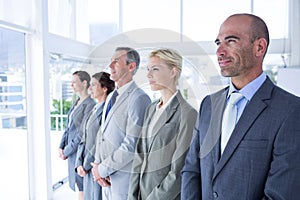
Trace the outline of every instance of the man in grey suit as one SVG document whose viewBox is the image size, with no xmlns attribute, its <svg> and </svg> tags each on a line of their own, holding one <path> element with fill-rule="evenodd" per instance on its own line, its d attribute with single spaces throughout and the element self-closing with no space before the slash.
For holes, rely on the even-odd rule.
<svg viewBox="0 0 300 200">
<path fill-rule="evenodd" d="M 263 20 L 256 16 L 249 14 L 236 14 L 227 18 L 220 28 L 218 37 L 214 42 L 218 45 L 217 54 L 222 76 L 231 77 L 230 86 L 205 98 L 201 104 L 199 113 L 194 132 L 194 137 L 182 171 L 182 199 L 220 199 L 224 200 L 243 199 L 257 200 L 262 199 L 299 199 L 298 191 L 300 187 L 300 98 L 289 93 L 274 85 L 262 70 L 262 65 L 269 43 L 269 35 L 267 27 Z M 222 131 L 222 121 L 224 109 L 229 105 L 225 105 L 234 93 L 240 93 L 243 97 L 236 104 L 238 110 L 236 124 L 227 143 L 223 141 L 226 131 Z"/>
<path fill-rule="evenodd" d="M 115 81 L 116 89 L 108 97 L 104 107 L 104 113 L 102 119 L 102 123 L 99 134 L 99 143 L 98 143 L 95 157 L 100 157 L 99 163 L 93 167 L 93 172 L 94 178 L 103 188 L 103 199 L 123 200 L 127 198 L 131 168 L 137 139 L 139 137 L 142 127 L 146 107 L 152 102 L 148 96 L 143 90 L 139 88 L 133 80 L 133 76 L 137 70 L 139 65 L 140 59 L 138 52 L 132 48 L 126 47 L 118 47 L 113 56 L 110 66 L 111 74 L 110 78 Z M 117 97 L 113 106 L 109 111 L 110 101 L 114 96 L 115 91 L 117 93 Z"/>
</svg>

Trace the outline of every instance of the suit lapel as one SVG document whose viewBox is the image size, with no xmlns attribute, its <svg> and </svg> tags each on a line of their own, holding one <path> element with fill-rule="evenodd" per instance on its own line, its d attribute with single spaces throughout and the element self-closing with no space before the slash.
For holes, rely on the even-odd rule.
<svg viewBox="0 0 300 200">
<path fill-rule="evenodd" d="M 101 123 L 101 118 L 103 111 L 104 103 L 101 103 L 100 107 L 97 109 L 96 114 L 96 118 L 98 121 L 100 125 Z"/>
<path fill-rule="evenodd" d="M 240 143 L 257 118 L 267 106 L 267 105 L 264 100 L 270 99 L 272 90 L 274 86 L 272 82 L 268 79 L 263 83 L 261 87 L 252 98 L 248 105 L 247 105 L 234 129 L 225 149 L 221 158 L 220 159 L 218 164 L 216 165 L 214 177 L 218 176 L 217 175 L 222 169 L 228 161 Z"/>
<path fill-rule="evenodd" d="M 222 93 L 220 94 L 211 95 L 210 104 L 211 102 L 211 109 L 210 124 L 206 135 L 204 139 L 203 140 L 200 151 L 200 157 L 202 158 L 204 157 L 211 152 L 212 152 L 212 160 L 214 164 L 214 166 L 218 163 L 220 155 L 220 138 L 221 132 L 222 114 L 221 110 L 224 110 L 225 106 L 226 98 L 228 92 L 228 88 L 226 88 L 220 92 Z"/>
<path fill-rule="evenodd" d="M 182 98 L 179 92 L 178 92 L 176 96 L 171 100 L 170 105 L 167 106 L 163 112 L 154 126 L 153 131 L 153 135 L 150 139 L 148 151 L 152 148 L 153 143 L 155 139 L 158 135 L 159 130 L 163 127 L 166 123 L 173 115 L 175 111 L 176 111 L 179 104 L 180 98 Z"/>
<path fill-rule="evenodd" d="M 104 121 L 104 126 L 102 130 L 104 133 L 104 131 L 106 128 L 108 123 L 115 112 L 118 108 L 120 106 L 125 102 L 128 97 L 137 87 L 136 83 L 132 82 L 134 83 L 130 84 L 128 89 L 126 89 L 126 91 L 122 94 L 118 96 L 116 101 L 114 105 L 113 105 L 106 118 Z"/>
<path fill-rule="evenodd" d="M 152 118 L 153 118 L 153 116 L 156 110 L 156 104 L 159 102 L 156 102 L 152 104 L 151 105 L 149 108 L 148 114 L 145 121 L 143 128 L 145 129 L 145 133 L 143 142 L 144 142 L 144 147 L 146 144 L 146 148 L 144 152 L 149 152 L 150 141 L 152 144 L 152 138 L 148 138 L 148 134 L 149 134 L 148 132 L 149 128 L 148 128 Z"/>
</svg>

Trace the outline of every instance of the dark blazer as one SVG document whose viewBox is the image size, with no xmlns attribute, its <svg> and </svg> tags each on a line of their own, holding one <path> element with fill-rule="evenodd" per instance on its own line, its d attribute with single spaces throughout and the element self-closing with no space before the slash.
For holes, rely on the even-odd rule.
<svg viewBox="0 0 300 200">
<path fill-rule="evenodd" d="M 179 90 L 175 97 L 171 101 L 162 114 L 156 123 L 153 129 L 152 137 L 147 137 L 148 131 L 148 127 L 155 112 L 158 101 L 151 104 L 147 109 L 145 116 L 145 120 L 142 134 L 138 141 L 136 153 L 133 164 L 133 172 L 131 177 L 128 195 L 128 200 L 146 199 L 150 200 L 165 199 L 165 200 L 180 199 L 181 176 L 180 172 L 183 166 L 185 159 L 192 137 L 193 129 L 197 115 L 197 111 L 183 99 L 183 98 Z"/>
<path fill-rule="evenodd" d="M 77 151 L 78 146 L 81 140 L 82 134 L 82 121 L 83 123 L 85 116 L 86 118 L 94 106 L 95 104 L 94 100 L 90 97 L 88 97 L 75 109 L 73 114 L 71 123 L 69 127 L 67 127 L 62 137 L 61 142 L 59 147 L 64 150 L 64 154 L 68 159 L 68 172 L 69 184 L 70 188 L 74 190 L 75 192 L 75 176 L 79 176 L 75 173 L 75 166 Z M 76 101 L 69 111 L 67 116 L 69 116 L 77 102 L 78 101 Z M 69 121 L 67 120 L 66 124 L 68 125 Z"/>
<path fill-rule="evenodd" d="M 224 200 L 245 199 L 253 200 L 264 199 L 283 199 L 287 200 L 299 199 L 298 191 L 300 186 L 300 99 L 276 86 L 268 78 L 252 98 L 246 107 L 238 122 L 224 151 L 220 158 L 220 138 L 222 114 L 225 106 L 225 99 L 229 88 L 226 88 L 205 98 L 201 104 L 199 113 L 194 132 L 194 136 L 182 173 L 182 198 L 186 200 L 191 199 L 201 199 L 208 200 L 216 198 Z"/>
</svg>

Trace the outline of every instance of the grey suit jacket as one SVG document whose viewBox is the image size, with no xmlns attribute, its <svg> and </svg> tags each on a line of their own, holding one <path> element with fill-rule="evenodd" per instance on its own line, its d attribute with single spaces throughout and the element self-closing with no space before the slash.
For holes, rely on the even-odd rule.
<svg viewBox="0 0 300 200">
<path fill-rule="evenodd" d="M 83 135 L 77 151 L 77 156 L 76 160 L 75 169 L 80 166 L 84 166 L 83 167 L 86 172 L 90 171 L 92 167 L 90 163 L 95 161 L 95 156 L 94 158 L 95 152 L 95 150 L 97 134 L 99 130 L 101 122 L 101 118 L 103 111 L 104 103 L 101 103 L 95 114 L 95 116 L 91 116 L 92 112 L 93 111 L 90 112 L 89 117 L 87 117 L 83 123 Z M 89 124 L 87 124 L 88 119 L 89 120 Z"/>
<path fill-rule="evenodd" d="M 119 95 L 115 103 L 108 114 L 103 125 L 101 125 L 99 139 L 97 146 L 100 156 L 101 163 L 99 164 L 98 171 L 103 178 L 109 176 L 111 181 L 111 189 L 113 193 L 117 193 L 126 196 L 128 192 L 130 173 L 137 139 L 140 135 L 143 124 L 143 121 L 146 108 L 151 102 L 151 101 L 147 94 L 133 82 L 129 86 L 123 94 Z"/>
<path fill-rule="evenodd" d="M 94 100 L 90 97 L 88 97 L 75 109 L 73 114 L 72 116 L 72 120 L 70 125 L 65 131 L 62 137 L 61 142 L 59 147 L 64 150 L 64 154 L 68 159 L 68 174 L 69 184 L 71 188 L 71 189 L 75 190 L 75 176 L 77 175 L 74 170 L 75 166 L 77 151 L 79 143 L 80 143 L 83 132 L 82 131 L 82 123 L 84 120 L 88 115 L 94 106 L 95 104 Z M 68 117 L 74 108 L 75 103 L 71 108 L 69 112 L 68 113 Z M 66 124 L 70 123 L 67 120 Z"/>
<path fill-rule="evenodd" d="M 182 98 L 180 91 L 179 91 L 167 107 L 158 120 L 153 129 L 153 133 L 151 137 L 148 136 L 148 126 L 155 112 L 157 103 L 155 102 L 149 106 L 146 113 L 144 125 L 141 137 L 138 140 L 136 153 L 133 164 L 133 171 L 131 178 L 128 196 L 129 200 L 138 199 L 146 199 L 151 200 L 164 199 L 169 200 L 176 199 L 180 199 L 181 179 L 180 172 L 184 163 L 185 159 L 192 137 L 193 130 L 197 115 L 197 111 Z"/>
<path fill-rule="evenodd" d="M 204 99 L 200 108 L 198 119 L 196 123 L 193 140 L 182 172 L 182 199 L 203 199 L 208 200 L 216 198 L 225 200 L 242 199 L 256 200 L 261 199 L 284 199 L 288 200 L 299 199 L 298 191 L 300 186 L 300 98 L 294 96 L 276 86 L 267 78 L 246 107 L 233 132 L 223 153 L 222 157 L 220 157 L 220 135 L 222 114 L 225 106 L 225 100 L 228 88 L 220 91 Z"/>
</svg>

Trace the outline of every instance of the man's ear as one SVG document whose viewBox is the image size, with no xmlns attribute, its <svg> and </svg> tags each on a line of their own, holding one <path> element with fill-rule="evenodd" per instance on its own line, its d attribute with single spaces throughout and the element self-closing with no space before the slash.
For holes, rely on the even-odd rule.
<svg viewBox="0 0 300 200">
<path fill-rule="evenodd" d="M 135 62 L 131 62 L 130 64 L 129 62 L 129 70 L 132 72 L 134 72 L 136 68 L 136 63 Z"/>
<path fill-rule="evenodd" d="M 266 39 L 262 38 L 260 38 L 256 40 L 255 43 L 256 47 L 255 52 L 256 50 L 255 55 L 258 57 L 264 56 L 267 50 L 267 43 Z"/>
</svg>

